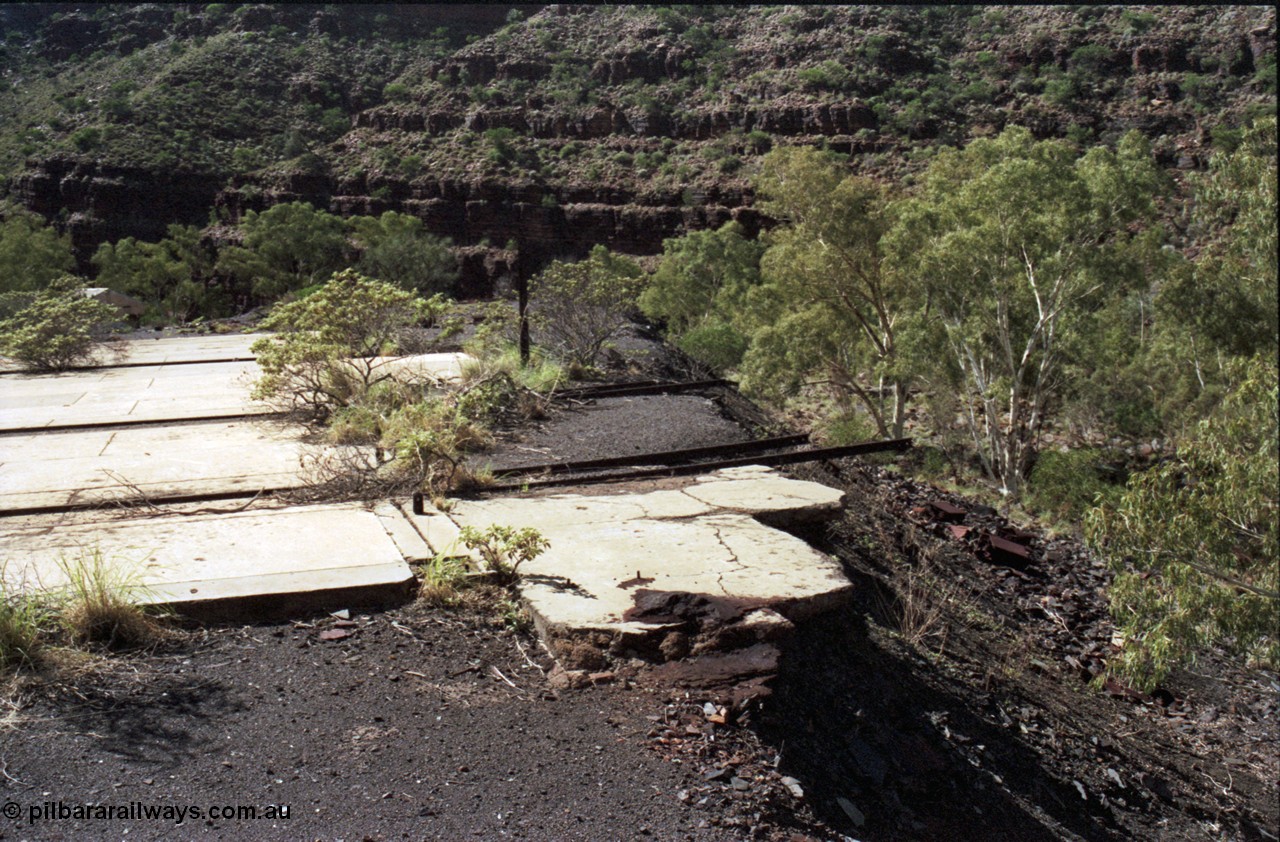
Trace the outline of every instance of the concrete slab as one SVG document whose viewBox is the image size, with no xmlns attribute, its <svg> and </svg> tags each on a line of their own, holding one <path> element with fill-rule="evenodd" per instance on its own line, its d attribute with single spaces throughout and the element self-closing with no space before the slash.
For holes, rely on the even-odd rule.
<svg viewBox="0 0 1280 842">
<path fill-rule="evenodd" d="M 800 482 L 786 478 L 766 466 L 745 466 L 722 470 L 710 476 L 701 477 L 696 484 L 683 490 L 685 494 L 696 500 L 721 509 L 792 522 L 827 517 L 839 511 L 843 500 L 842 492 L 816 483 Z"/>
<path fill-rule="evenodd" d="M 6 563 L 0 571 L 7 588 L 54 591 L 67 585 L 67 564 L 84 563 L 99 554 L 120 581 L 134 586 L 133 597 L 142 604 L 163 604 L 194 613 L 234 613 L 236 603 L 253 597 L 259 606 L 280 608 L 305 602 L 313 606 L 337 608 L 390 602 L 406 596 L 414 579 L 406 561 L 422 558 L 425 546 L 395 507 L 388 505 L 372 510 L 358 504 L 330 504 L 216 514 L 202 513 L 122 520 L 80 516 L 70 523 L 64 516 L 44 516 L 0 521 L 0 542 L 7 548 Z"/>
<path fill-rule="evenodd" d="M 70 425 L 129 423 L 222 416 L 240 416 L 273 412 L 270 406 L 250 400 L 249 392 L 259 370 L 255 361 L 240 362 L 102 369 L 42 375 L 16 374 L 0 378 L 0 431 Z"/>
<path fill-rule="evenodd" d="M 172 335 L 141 339 L 113 339 L 103 343 L 87 365 L 94 366 L 111 366 L 146 364 L 184 363 L 255 359 L 250 347 L 257 339 L 269 334 L 257 333 L 218 335 Z M 9 360 L 0 357 L 0 371 L 19 371 L 22 367 Z"/>
<path fill-rule="evenodd" d="M 161 426 L 21 434 L 0 437 L 4 462 L 0 463 L 0 511 L 86 504 L 139 502 L 139 492 L 150 499 L 181 495 L 211 494 L 297 487 L 305 483 L 304 461 L 322 448 L 298 441 L 298 431 L 273 422 L 246 420 L 227 422 L 200 422 Z"/>
<path fill-rule="evenodd" d="M 764 605 L 793 621 L 836 606 L 850 595 L 851 587 L 838 562 L 814 549 L 800 539 L 759 522 L 751 514 L 773 515 L 781 511 L 827 511 L 842 500 L 840 492 L 818 484 L 787 479 L 767 467 L 716 472 L 682 488 L 598 495 L 576 494 L 457 502 L 448 514 L 459 525 L 483 528 L 491 524 L 537 528 L 551 543 L 546 553 L 522 567 L 521 592 L 544 636 L 567 637 L 598 631 L 614 635 L 650 635 L 665 624 L 630 620 L 625 616 L 642 590 L 706 595 L 744 603 Z"/>
<path fill-rule="evenodd" d="M 0 379 L 0 431 L 54 426 L 149 422 L 273 413 L 274 407 L 250 400 L 250 390 L 260 373 L 255 360 L 239 362 L 198 363 L 187 365 L 150 365 L 128 368 L 109 368 L 51 374 L 10 374 Z M 399 378 L 428 381 L 457 379 L 468 356 L 459 352 L 384 359 L 382 363 Z"/>
<path fill-rule="evenodd" d="M 232 334 L 212 335 L 163 336 L 152 339 L 136 339 L 108 343 L 99 361 L 103 364 L 113 365 L 147 363 L 164 364 L 235 360 L 252 360 L 255 356 L 250 348 L 255 341 L 270 334 L 260 333 L 236 333 Z"/>
</svg>

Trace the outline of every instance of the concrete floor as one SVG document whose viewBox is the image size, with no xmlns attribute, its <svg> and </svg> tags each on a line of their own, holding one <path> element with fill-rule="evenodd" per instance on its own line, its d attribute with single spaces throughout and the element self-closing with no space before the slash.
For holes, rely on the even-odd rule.
<svg viewBox="0 0 1280 842">
<path fill-rule="evenodd" d="M 377 603 L 405 596 L 412 578 L 408 564 L 429 555 L 428 545 L 395 506 L 366 507 L 355 504 L 283 507 L 260 500 L 237 512 L 257 490 L 295 487 L 305 482 L 307 460 L 328 447 L 303 443 L 303 428 L 259 416 L 271 408 L 248 399 L 257 363 L 220 361 L 247 354 L 254 335 L 135 340 L 121 345 L 114 361 L 137 364 L 45 375 L 7 374 L 0 376 L 0 540 L 5 548 L 0 574 L 8 588 L 58 589 L 65 584 L 67 570 L 98 558 L 143 601 L 179 604 L 191 612 L 276 613 L 287 608 Z M 383 360 L 397 378 L 457 378 L 463 355 L 445 354 Z M 243 499 L 164 506 L 163 497 L 240 494 Z M 107 509 L 22 515 L 20 511 L 85 505 L 118 504 Z M 70 425 L 104 425 L 70 430 L 56 429 Z M 187 420 L 228 415 L 225 420 Z"/>
<path fill-rule="evenodd" d="M 762 523 L 760 519 L 804 521 L 823 518 L 839 510 L 842 492 L 818 484 L 789 479 L 768 468 L 754 466 L 716 472 L 678 487 L 610 493 L 606 485 L 596 492 L 458 502 L 447 515 L 455 524 L 483 529 L 491 524 L 537 528 L 551 543 L 546 552 L 522 567 L 521 592 L 541 629 L 565 637 L 596 630 L 616 634 L 649 634 L 654 624 L 626 620 L 639 589 L 713 595 L 739 601 L 765 603 L 792 620 L 822 612 L 848 596 L 851 586 L 837 562 L 792 535 Z"/>
<path fill-rule="evenodd" d="M 221 494 L 298 486 L 308 449 L 298 428 L 252 416 L 268 410 L 248 398 L 257 363 L 216 361 L 246 352 L 251 336 L 134 341 L 121 350 L 120 359 L 147 364 L 46 375 L 7 374 L 0 378 L 0 535 L 7 552 L 1 573 L 7 588 L 60 589 L 71 571 L 101 562 L 142 601 L 175 604 L 192 611 L 263 612 L 306 605 L 335 608 L 404 596 L 412 580 L 409 564 L 439 554 L 467 555 L 457 538 L 459 526 L 536 527 L 550 542 L 550 549 L 522 569 L 521 592 L 544 634 L 647 634 L 664 624 L 626 618 L 642 591 L 699 594 L 762 606 L 783 623 L 822 611 L 846 597 L 851 586 L 836 562 L 768 522 L 829 516 L 841 506 L 841 492 L 756 467 L 721 471 L 698 479 L 637 486 L 621 492 L 606 485 L 575 493 L 458 502 L 447 512 L 415 516 L 390 503 L 287 506 L 259 500 L 240 512 L 245 500 L 158 506 L 145 502 L 178 495 Z M 460 355 L 429 355 L 385 362 L 399 377 L 456 378 L 463 360 Z M 118 503 L 120 508 L 19 515 L 18 510 L 87 504 Z M 72 424 L 115 424 L 102 429 L 44 430 Z M 194 422 L 183 419 L 222 414 L 238 417 Z"/>
</svg>

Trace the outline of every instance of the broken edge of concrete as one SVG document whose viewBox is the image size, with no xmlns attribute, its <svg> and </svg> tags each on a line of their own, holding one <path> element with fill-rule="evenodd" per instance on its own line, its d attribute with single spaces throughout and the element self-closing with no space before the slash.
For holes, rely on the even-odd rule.
<svg viewBox="0 0 1280 842">
<path fill-rule="evenodd" d="M 844 492 L 820 484 L 790 479 L 765 466 L 722 469 L 682 487 L 590 495 L 566 493 L 537 497 L 460 501 L 448 515 L 453 524 L 483 527 L 491 523 L 538 528 L 551 542 L 551 549 L 522 568 L 521 595 L 538 632 L 558 662 L 554 681 L 563 687 L 590 682 L 588 677 L 629 673 L 668 686 L 715 685 L 734 703 L 768 694 L 767 683 L 777 669 L 778 644 L 794 630 L 795 624 L 846 605 L 854 591 L 839 562 L 781 528 L 822 520 L 842 511 Z"/>
</svg>

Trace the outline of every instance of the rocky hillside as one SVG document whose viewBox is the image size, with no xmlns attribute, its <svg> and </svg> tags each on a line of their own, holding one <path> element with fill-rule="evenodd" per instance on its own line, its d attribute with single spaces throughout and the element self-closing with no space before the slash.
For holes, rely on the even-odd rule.
<svg viewBox="0 0 1280 842">
<path fill-rule="evenodd" d="M 49 4 L 1 7 L 0 167 L 5 195 L 67 228 L 84 257 L 100 242 L 128 235 L 156 239 L 170 222 L 233 222 L 245 211 L 300 198 L 341 214 L 409 211 L 463 247 L 465 290 L 483 294 L 504 271 L 529 272 L 552 257 L 583 255 L 596 242 L 632 254 L 655 254 L 665 237 L 737 218 L 751 231 L 766 222 L 752 207 L 750 181 L 757 157 L 776 144 L 820 143 L 850 156 L 852 167 L 880 177 L 908 178 L 941 145 L 961 144 L 1014 123 L 1081 143 L 1113 142 L 1131 128 L 1148 135 L 1161 163 L 1175 174 L 1203 167 L 1214 148 L 1231 148 L 1242 123 L 1275 107 L 1275 10 L 1268 7 L 739 7 L 168 5 L 73 6 Z"/>
</svg>

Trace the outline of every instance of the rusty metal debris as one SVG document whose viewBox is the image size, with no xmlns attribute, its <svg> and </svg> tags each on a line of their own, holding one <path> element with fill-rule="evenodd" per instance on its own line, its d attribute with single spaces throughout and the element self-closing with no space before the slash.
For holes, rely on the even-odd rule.
<svg viewBox="0 0 1280 842">
<path fill-rule="evenodd" d="M 970 510 L 941 499 L 931 499 L 925 505 L 913 507 L 909 512 L 918 519 L 924 519 L 939 534 L 947 536 L 968 546 L 976 556 L 990 563 L 1018 570 L 1023 569 L 1031 563 L 1033 534 L 1005 526 L 998 526 L 994 529 L 983 529 L 976 525 L 963 523 L 971 514 Z"/>
<path fill-rule="evenodd" d="M 560 390 L 553 394 L 553 399 L 573 400 L 655 394 L 665 394 L 719 388 L 734 385 L 723 379 L 710 380 L 669 382 L 661 381 L 644 381 L 629 383 L 606 384 L 598 386 Z"/>
<path fill-rule="evenodd" d="M 726 444 L 603 458 L 519 466 L 494 471 L 493 476 L 500 478 L 519 475 L 553 475 L 635 465 L 665 465 L 682 463 L 704 458 L 728 455 L 740 455 L 794 447 L 809 443 L 808 434 L 799 434 Z"/>
</svg>

